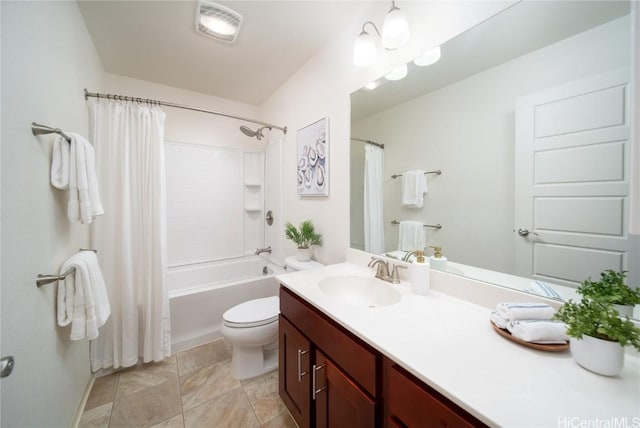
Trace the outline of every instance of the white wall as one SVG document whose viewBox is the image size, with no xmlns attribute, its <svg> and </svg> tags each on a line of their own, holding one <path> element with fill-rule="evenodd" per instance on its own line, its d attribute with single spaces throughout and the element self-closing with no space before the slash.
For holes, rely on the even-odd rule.
<svg viewBox="0 0 640 428">
<path fill-rule="evenodd" d="M 553 86 L 628 65 L 629 40 L 629 18 L 624 17 L 516 59 L 359 121 L 352 126 L 353 134 L 362 134 L 381 142 L 398 142 L 402 144 L 387 144 L 385 151 L 385 177 L 411 169 L 444 170 L 443 176 L 429 176 L 429 191 L 422 209 L 400 208 L 400 180 L 385 179 L 384 192 L 386 250 L 397 249 L 397 226 L 390 225 L 390 220 L 417 220 L 429 224 L 442 223 L 441 231 L 429 231 L 428 245 L 441 245 L 447 258 L 461 263 L 509 273 L 514 270 L 514 172 L 515 104 L 517 98 Z"/>
<path fill-rule="evenodd" d="M 406 2 L 401 6 L 409 18 L 413 38 L 408 46 L 393 52 L 385 52 L 375 67 L 359 69 L 352 65 L 352 47 L 363 22 L 370 19 L 381 25 L 388 8 L 388 3 L 377 2 L 362 16 L 354 17 L 352 28 L 337 36 L 312 58 L 273 95 L 261 106 L 262 116 L 269 120 L 290 127 L 284 143 L 284 211 L 285 221 L 299 222 L 312 218 L 317 230 L 324 235 L 324 245 L 316 250 L 315 258 L 324 264 L 344 261 L 346 249 L 349 245 L 349 211 L 350 93 L 394 67 L 439 44 L 503 9 L 511 2 Z M 316 121 L 323 117 L 328 117 L 330 122 L 330 193 L 328 197 L 298 197 L 296 191 L 296 130 Z M 288 240 L 285 250 L 290 254 L 294 254 L 295 246 Z"/>
<path fill-rule="evenodd" d="M 88 226 L 70 225 L 66 217 L 67 195 L 49 185 L 49 169 L 53 136 L 33 137 L 29 124 L 34 121 L 86 135 L 88 130 L 87 112 L 82 87 L 101 88 L 102 67 L 75 2 L 2 2 L 1 42 L 2 46 L 2 214 L 2 355 L 13 355 L 17 362 L 12 376 L 2 379 L 1 425 L 5 427 L 69 427 L 90 377 L 87 341 L 69 342 L 69 328 L 56 327 L 55 284 L 36 289 L 35 281 L 37 274 L 56 274 L 62 263 L 80 248 L 89 246 Z"/>
</svg>

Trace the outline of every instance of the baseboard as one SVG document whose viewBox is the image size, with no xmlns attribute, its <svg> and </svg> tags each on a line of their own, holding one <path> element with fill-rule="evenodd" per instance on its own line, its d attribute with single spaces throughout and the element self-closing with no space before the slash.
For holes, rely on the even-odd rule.
<svg viewBox="0 0 640 428">
<path fill-rule="evenodd" d="M 74 417 L 72 421 L 71 428 L 78 428 L 84 409 L 93 386 L 96 378 L 94 374 L 91 374 L 88 382 L 82 397 L 76 410 Z"/>
</svg>

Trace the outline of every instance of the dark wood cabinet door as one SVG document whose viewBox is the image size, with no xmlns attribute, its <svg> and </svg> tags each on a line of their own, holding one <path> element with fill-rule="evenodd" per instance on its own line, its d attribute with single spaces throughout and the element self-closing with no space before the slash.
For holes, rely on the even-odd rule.
<svg viewBox="0 0 640 428">
<path fill-rule="evenodd" d="M 312 354 L 311 343 L 294 327 L 284 317 L 280 316 L 279 323 L 279 395 L 287 407 L 300 428 L 307 428 L 311 426 L 311 362 Z"/>
<path fill-rule="evenodd" d="M 316 349 L 315 354 L 315 363 L 312 369 L 312 388 L 315 401 L 316 428 L 370 428 L 375 426 L 375 419 L 376 403 L 353 381 L 321 352 Z"/>
</svg>

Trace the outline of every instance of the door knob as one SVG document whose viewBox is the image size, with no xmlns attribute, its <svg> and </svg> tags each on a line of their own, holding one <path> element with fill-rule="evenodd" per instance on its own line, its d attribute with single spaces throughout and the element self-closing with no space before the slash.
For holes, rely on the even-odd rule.
<svg viewBox="0 0 640 428">
<path fill-rule="evenodd" d="M 521 236 L 527 236 L 530 234 L 532 234 L 536 236 L 537 237 L 539 237 L 539 234 L 535 232 L 532 232 L 525 228 L 519 228 L 517 231 L 517 233 Z"/>
</svg>

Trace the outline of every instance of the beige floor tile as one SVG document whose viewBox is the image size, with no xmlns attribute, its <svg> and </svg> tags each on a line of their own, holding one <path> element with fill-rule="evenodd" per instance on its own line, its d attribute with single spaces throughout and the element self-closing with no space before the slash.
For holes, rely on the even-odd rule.
<svg viewBox="0 0 640 428">
<path fill-rule="evenodd" d="M 89 410 L 84 411 L 82 415 L 79 423 L 78 428 L 107 428 L 109 425 L 110 416 L 112 408 L 113 403 L 109 402 L 109 403 L 101 405 Z"/>
<path fill-rule="evenodd" d="M 186 410 L 197 406 L 203 403 L 233 390 L 241 386 L 240 382 L 234 378 L 231 374 L 230 362 L 228 361 L 209 366 L 193 372 L 181 377 L 181 392 L 183 409 Z"/>
<path fill-rule="evenodd" d="M 125 428 L 142 427 L 150 427 L 180 414 L 182 409 L 181 407 L 178 378 L 174 377 L 158 385 L 148 388 L 140 390 L 131 394 L 118 396 L 114 403 L 109 427 L 114 428 L 127 427 Z"/>
<path fill-rule="evenodd" d="M 285 412 L 277 416 L 273 419 L 261 425 L 261 428 L 298 428 L 297 424 L 289 414 L 289 413 Z"/>
<path fill-rule="evenodd" d="M 170 379 L 178 377 L 177 370 L 176 356 L 172 356 L 159 363 L 154 362 L 130 368 L 121 372 L 118 382 L 118 386 L 116 395 L 116 399 L 129 394 L 154 386 L 158 385 Z"/>
<path fill-rule="evenodd" d="M 230 359 L 231 355 L 227 350 L 222 339 L 220 339 L 213 342 L 181 352 L 177 354 L 177 363 L 180 376 L 182 376 L 205 367 Z"/>
<path fill-rule="evenodd" d="M 183 416 L 184 415 L 180 414 L 159 424 L 153 426 L 152 428 L 184 428 L 183 420 Z"/>
<path fill-rule="evenodd" d="M 230 428 L 258 428 L 259 424 L 253 412 L 250 404 L 242 387 L 239 388 L 192 409 L 186 410 L 184 413 L 185 428 L 219 427 Z"/>
<path fill-rule="evenodd" d="M 278 394 L 278 371 L 273 372 L 253 380 L 243 383 L 243 387 L 258 419 L 261 424 L 273 419 L 277 416 L 286 411 L 286 409 Z"/>
<path fill-rule="evenodd" d="M 114 401 L 119 376 L 118 373 L 96 378 L 93 385 L 84 409 L 85 412 L 92 409 Z"/>
</svg>

